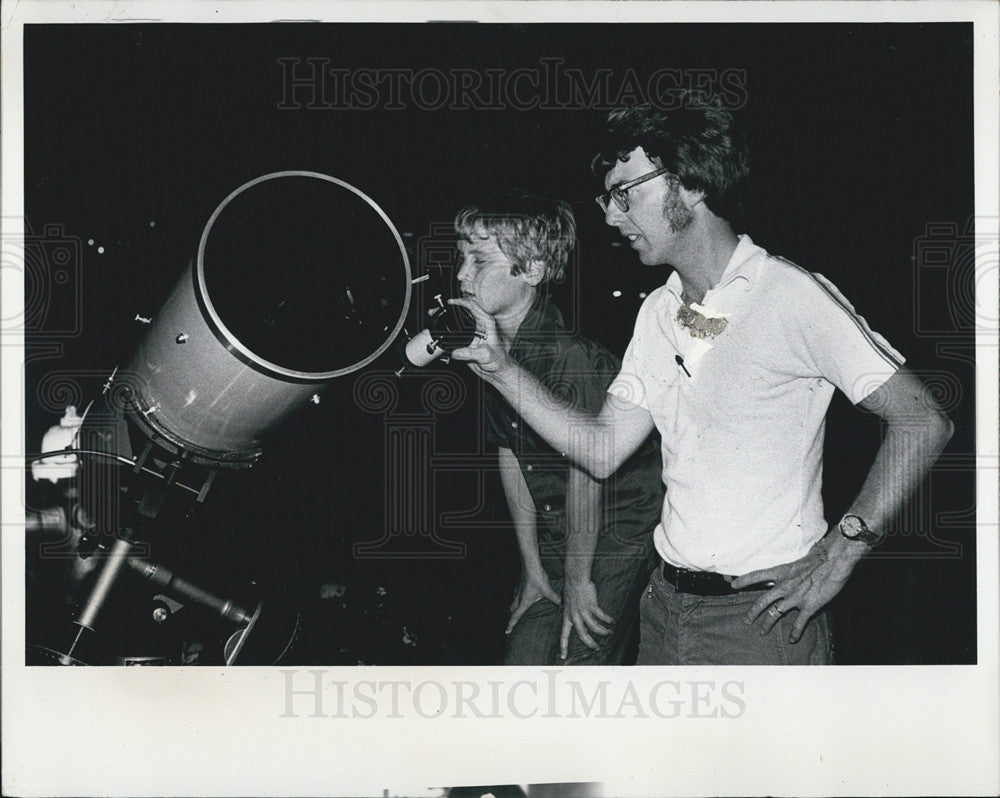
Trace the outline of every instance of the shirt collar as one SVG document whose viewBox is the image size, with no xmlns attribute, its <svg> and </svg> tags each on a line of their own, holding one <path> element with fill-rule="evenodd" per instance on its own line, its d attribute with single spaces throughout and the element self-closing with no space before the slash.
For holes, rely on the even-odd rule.
<svg viewBox="0 0 1000 798">
<path fill-rule="evenodd" d="M 703 304 L 710 306 L 710 298 L 727 287 L 739 283 L 747 291 L 751 290 L 757 273 L 755 257 L 762 253 L 766 254 L 765 250 L 754 243 L 749 235 L 743 234 L 738 237 L 738 243 L 718 283 L 706 293 Z M 680 303 L 682 291 L 680 275 L 675 269 L 668 279 L 665 286 L 666 292 L 673 295 Z"/>
<path fill-rule="evenodd" d="M 535 344 L 550 340 L 553 332 L 565 329 L 565 323 L 561 312 L 555 305 L 548 301 L 547 293 L 544 289 L 538 291 L 535 298 L 519 328 L 511 347 L 512 350 L 526 348 L 531 344 Z"/>
</svg>

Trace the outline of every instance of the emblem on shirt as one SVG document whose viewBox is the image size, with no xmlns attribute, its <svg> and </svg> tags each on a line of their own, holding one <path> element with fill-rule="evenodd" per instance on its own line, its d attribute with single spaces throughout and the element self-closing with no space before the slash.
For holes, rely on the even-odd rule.
<svg viewBox="0 0 1000 798">
<path fill-rule="evenodd" d="M 676 315 L 676 320 L 679 326 L 686 329 L 692 337 L 700 339 L 713 339 L 724 331 L 728 323 L 728 319 L 721 315 L 697 303 L 681 304 Z"/>
</svg>

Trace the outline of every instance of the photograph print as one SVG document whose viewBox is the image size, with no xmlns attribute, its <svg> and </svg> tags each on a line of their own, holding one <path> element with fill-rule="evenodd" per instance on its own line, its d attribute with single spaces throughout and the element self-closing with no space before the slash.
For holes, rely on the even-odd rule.
<svg viewBox="0 0 1000 798">
<path fill-rule="evenodd" d="M 440 23 L 25 24 L 23 36 L 24 274 L 23 365 L 25 485 L 25 664 L 46 665 L 953 665 L 977 663 L 976 422 L 976 248 L 997 226 L 975 215 L 973 24 Z"/>
</svg>

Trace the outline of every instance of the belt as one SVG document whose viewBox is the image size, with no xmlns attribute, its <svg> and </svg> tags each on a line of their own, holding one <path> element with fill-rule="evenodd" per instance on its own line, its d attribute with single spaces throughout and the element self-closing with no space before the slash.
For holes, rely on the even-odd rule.
<svg viewBox="0 0 1000 798">
<path fill-rule="evenodd" d="M 750 585 L 742 590 L 736 590 L 731 587 L 730 580 L 736 577 L 727 577 L 716 572 L 694 571 L 676 567 L 666 562 L 662 562 L 662 575 L 667 582 L 674 586 L 677 592 L 702 596 L 720 596 L 733 595 L 748 591 L 760 591 L 770 589 L 773 583 L 763 582 Z"/>
</svg>

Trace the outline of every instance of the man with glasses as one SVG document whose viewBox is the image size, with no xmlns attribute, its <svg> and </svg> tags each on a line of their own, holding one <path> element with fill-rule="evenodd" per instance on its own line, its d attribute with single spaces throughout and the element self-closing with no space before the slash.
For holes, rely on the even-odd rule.
<svg viewBox="0 0 1000 798">
<path fill-rule="evenodd" d="M 728 112 L 716 105 L 665 112 L 643 106 L 612 112 L 607 118 L 607 140 L 593 163 L 608 192 L 597 198 L 607 224 L 618 229 L 644 265 L 670 264 L 675 272 L 642 304 L 622 366 L 599 413 L 589 414 L 557 406 L 539 382 L 516 366 L 496 344 L 490 321 L 474 308 L 486 338 L 455 354 L 494 386 L 549 443 L 598 478 L 608 477 L 654 427 L 661 432 L 666 495 L 654 540 L 661 559 L 641 600 L 639 664 L 826 664 L 833 659 L 825 606 L 842 588 L 858 561 L 883 540 L 887 524 L 925 475 L 952 434 L 951 424 L 925 386 L 903 364 L 903 358 L 859 316 L 832 283 L 764 250 L 735 229 L 749 168 L 745 138 Z M 820 496 L 825 415 L 835 387 L 889 424 L 886 436 L 859 493 L 841 520 L 827 528 Z"/>
<path fill-rule="evenodd" d="M 522 578 L 510 612 L 504 662 L 511 665 L 622 664 L 637 621 L 638 603 L 654 561 L 652 535 L 662 503 L 661 466 L 655 440 L 645 440 L 612 479 L 600 482 L 572 465 L 543 441 L 495 390 L 488 388 L 485 398 L 487 439 L 498 448 L 501 479 L 522 555 Z M 489 317 L 496 343 L 511 360 L 543 382 L 579 411 L 595 413 L 601 409 L 607 388 L 619 370 L 620 361 L 600 345 L 566 329 L 561 313 L 547 298 L 547 284 L 562 277 L 575 242 L 576 223 L 568 204 L 545 199 L 512 194 L 461 210 L 455 221 L 461 265 L 457 275 L 462 297 Z"/>
</svg>

